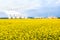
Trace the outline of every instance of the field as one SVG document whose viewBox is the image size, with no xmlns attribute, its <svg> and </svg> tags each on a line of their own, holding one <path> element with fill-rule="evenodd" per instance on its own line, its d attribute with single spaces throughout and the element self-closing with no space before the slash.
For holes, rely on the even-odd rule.
<svg viewBox="0 0 60 40">
<path fill-rule="evenodd" d="M 60 40 L 60 19 L 0 19 L 0 40 Z"/>
</svg>

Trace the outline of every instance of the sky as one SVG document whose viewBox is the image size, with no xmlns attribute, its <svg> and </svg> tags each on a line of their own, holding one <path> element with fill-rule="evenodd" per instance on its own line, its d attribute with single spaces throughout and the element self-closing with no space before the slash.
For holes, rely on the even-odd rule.
<svg viewBox="0 0 60 40">
<path fill-rule="evenodd" d="M 7 15 L 5 11 L 16 11 L 17 12 L 26 14 L 31 17 L 44 17 L 53 16 L 60 17 L 60 0 L 0 0 L 0 17 L 7 17 Z"/>
</svg>

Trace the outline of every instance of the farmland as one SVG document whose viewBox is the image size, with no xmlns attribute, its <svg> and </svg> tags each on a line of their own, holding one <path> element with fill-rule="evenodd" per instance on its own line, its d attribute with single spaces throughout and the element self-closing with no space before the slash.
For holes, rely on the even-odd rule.
<svg viewBox="0 0 60 40">
<path fill-rule="evenodd" d="M 60 19 L 0 19 L 0 40 L 60 40 Z"/>
</svg>

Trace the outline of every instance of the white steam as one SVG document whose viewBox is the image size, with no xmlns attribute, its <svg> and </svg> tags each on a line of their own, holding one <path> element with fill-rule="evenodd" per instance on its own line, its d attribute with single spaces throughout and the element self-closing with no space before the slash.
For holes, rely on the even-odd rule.
<svg viewBox="0 0 60 40">
<path fill-rule="evenodd" d="M 6 15 L 7 14 L 9 19 L 12 18 L 27 18 L 27 15 L 22 13 L 20 13 L 16 11 L 5 11 Z"/>
</svg>

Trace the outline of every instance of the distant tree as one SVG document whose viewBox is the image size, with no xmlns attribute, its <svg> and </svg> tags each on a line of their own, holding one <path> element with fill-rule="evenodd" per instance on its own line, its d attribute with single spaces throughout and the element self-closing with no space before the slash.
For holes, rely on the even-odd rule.
<svg viewBox="0 0 60 40">
<path fill-rule="evenodd" d="M 27 17 L 30 19 L 34 19 L 34 17 Z"/>
<path fill-rule="evenodd" d="M 57 18 L 60 19 L 60 17 Z"/>
<path fill-rule="evenodd" d="M 8 17 L 1 17 L 0 19 L 8 19 Z"/>
</svg>

